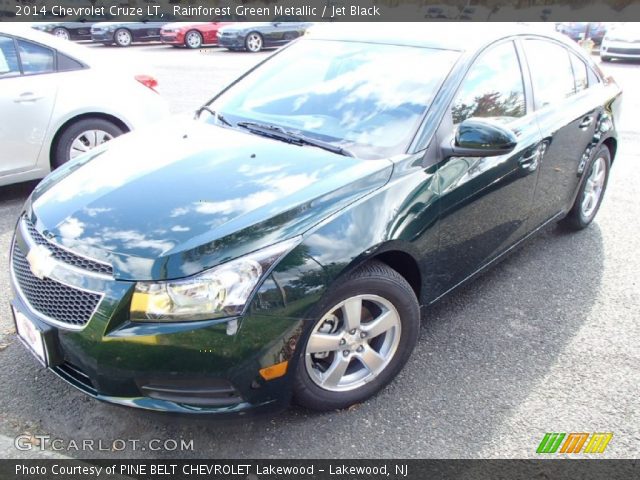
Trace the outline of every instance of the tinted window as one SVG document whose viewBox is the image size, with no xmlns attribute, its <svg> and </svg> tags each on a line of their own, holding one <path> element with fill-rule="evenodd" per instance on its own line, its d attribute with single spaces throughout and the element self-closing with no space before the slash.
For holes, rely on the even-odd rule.
<svg viewBox="0 0 640 480">
<path fill-rule="evenodd" d="M 67 56 L 58 52 L 57 57 L 57 70 L 62 72 L 67 71 L 79 70 L 85 68 L 82 64 L 74 59 Z"/>
<path fill-rule="evenodd" d="M 575 89 L 577 93 L 588 88 L 588 84 L 587 67 L 585 63 L 574 54 L 570 52 L 570 58 L 572 66 L 575 82 Z"/>
<path fill-rule="evenodd" d="M 526 54 L 531 72 L 534 89 L 534 96 L 536 103 L 539 107 L 560 102 L 572 95 L 575 91 L 574 77 L 568 51 L 563 46 L 542 40 L 529 40 L 525 41 Z"/>
<path fill-rule="evenodd" d="M 18 40 L 18 47 L 24 75 L 25 74 L 37 74 L 53 72 L 55 68 L 54 59 L 54 51 L 43 46 L 22 40 Z"/>
<path fill-rule="evenodd" d="M 20 75 L 19 63 L 18 60 L 13 39 L 5 36 L 0 36 L 0 78 L 3 78 L 13 76 Z"/>
<path fill-rule="evenodd" d="M 525 98 L 523 81 L 519 61 L 513 42 L 506 42 L 490 49 L 479 57 L 469 71 L 457 95 L 452 108 L 452 117 L 455 125 L 470 117 L 515 118 L 525 116 Z"/>
</svg>

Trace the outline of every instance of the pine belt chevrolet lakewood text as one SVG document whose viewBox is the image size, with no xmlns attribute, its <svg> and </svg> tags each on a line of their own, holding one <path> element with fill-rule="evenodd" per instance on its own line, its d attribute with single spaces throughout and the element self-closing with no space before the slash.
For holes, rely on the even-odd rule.
<svg viewBox="0 0 640 480">
<path fill-rule="evenodd" d="M 19 336 L 42 363 L 76 387 L 100 400 L 147 409 L 199 413 L 235 413 L 284 406 L 292 399 L 306 407 L 322 410 L 342 408 L 369 398 L 392 380 L 407 361 L 419 334 L 420 306 L 429 305 L 494 262 L 542 226 L 560 220 L 573 229 L 588 227 L 599 209 L 617 148 L 616 128 L 621 92 L 575 45 L 559 36 L 478 25 L 402 26 L 397 28 L 324 25 L 276 53 L 230 85 L 197 112 L 194 119 L 172 120 L 113 140 L 64 165 L 38 184 L 19 219 L 10 257 L 14 313 Z"/>
</svg>

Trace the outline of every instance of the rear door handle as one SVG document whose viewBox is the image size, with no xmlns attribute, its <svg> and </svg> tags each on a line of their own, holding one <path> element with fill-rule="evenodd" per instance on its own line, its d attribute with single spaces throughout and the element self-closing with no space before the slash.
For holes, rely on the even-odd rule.
<svg viewBox="0 0 640 480">
<path fill-rule="evenodd" d="M 589 127 L 593 122 L 594 119 L 593 116 L 588 116 L 584 118 L 583 118 L 579 126 L 580 129 L 585 129 Z"/>
<path fill-rule="evenodd" d="M 43 98 L 43 96 L 38 96 L 36 95 L 32 92 L 26 92 L 21 94 L 16 98 L 14 100 L 15 103 L 21 103 L 34 102 L 39 100 Z"/>
</svg>

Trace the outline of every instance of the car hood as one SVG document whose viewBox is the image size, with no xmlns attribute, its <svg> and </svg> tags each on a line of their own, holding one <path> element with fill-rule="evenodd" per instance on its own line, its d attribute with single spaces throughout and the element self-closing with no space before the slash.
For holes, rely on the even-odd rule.
<svg viewBox="0 0 640 480">
<path fill-rule="evenodd" d="M 392 172 L 392 163 L 388 160 L 361 160 L 332 153 L 315 147 L 294 145 L 245 132 L 184 118 L 166 122 L 122 136 L 53 172 L 36 187 L 26 207 L 32 221 L 45 236 L 73 251 L 112 264 L 116 278 L 128 280 L 154 280 L 184 277 L 263 247 L 300 235 L 322 220 L 387 182 Z"/>
</svg>

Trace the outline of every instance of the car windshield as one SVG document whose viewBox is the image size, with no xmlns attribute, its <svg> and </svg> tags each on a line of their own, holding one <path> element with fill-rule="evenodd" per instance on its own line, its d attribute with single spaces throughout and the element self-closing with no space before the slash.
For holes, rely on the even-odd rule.
<svg viewBox="0 0 640 480">
<path fill-rule="evenodd" d="M 231 124 L 248 121 L 278 127 L 347 149 L 360 158 L 382 158 L 405 152 L 425 111 L 430 105 L 441 84 L 458 56 L 456 51 L 370 43 L 305 39 L 283 50 L 223 93 L 209 107 Z M 208 117 L 207 122 L 216 122 L 218 117 Z"/>
</svg>

